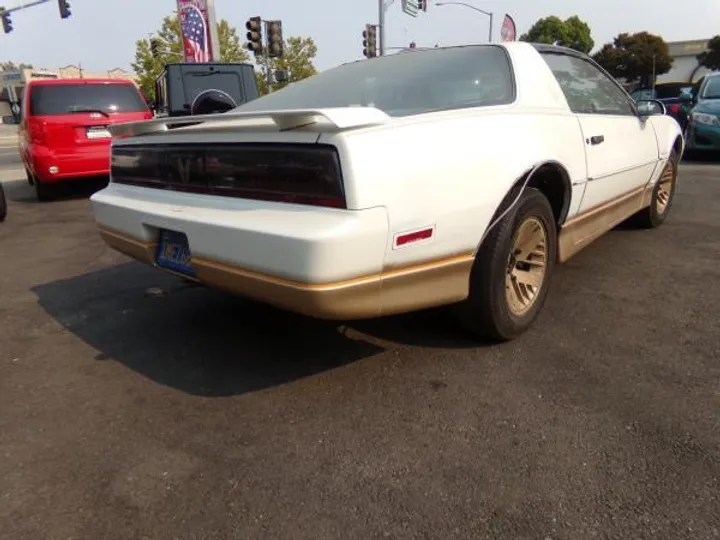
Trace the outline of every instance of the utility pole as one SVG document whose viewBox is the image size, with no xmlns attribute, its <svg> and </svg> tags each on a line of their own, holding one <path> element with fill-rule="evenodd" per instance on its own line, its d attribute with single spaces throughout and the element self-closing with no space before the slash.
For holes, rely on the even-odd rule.
<svg viewBox="0 0 720 540">
<path fill-rule="evenodd" d="M 656 71 L 656 56 L 657 55 L 653 54 L 652 71 L 652 83 L 653 96 L 654 94 L 655 87 Z"/>
<path fill-rule="evenodd" d="M 379 56 L 384 56 L 384 50 L 386 42 L 385 39 L 385 19 L 386 5 L 385 0 L 378 0 L 379 4 L 378 9 L 379 9 L 378 18 L 378 50 Z"/>
</svg>

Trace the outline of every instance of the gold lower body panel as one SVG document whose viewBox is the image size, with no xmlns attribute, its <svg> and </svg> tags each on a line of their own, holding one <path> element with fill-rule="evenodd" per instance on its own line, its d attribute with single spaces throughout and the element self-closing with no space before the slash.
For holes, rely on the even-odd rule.
<svg viewBox="0 0 720 540">
<path fill-rule="evenodd" d="M 471 253 L 441 260 L 386 271 L 382 273 L 343 281 L 323 284 L 303 283 L 265 274 L 210 260 L 193 257 L 192 264 L 195 270 L 197 281 L 208 286 L 264 302 L 291 311 L 318 318 L 336 320 L 362 319 L 413 311 L 462 301 L 468 296 L 470 270 L 475 259 Z M 100 234 L 108 246 L 141 262 L 151 265 L 155 264 L 156 242 L 144 242 L 112 230 L 100 228 Z"/>
<path fill-rule="evenodd" d="M 192 261 L 197 281 L 205 285 L 267 303 L 287 310 L 322 319 L 341 320 L 361 319 L 407 312 L 460 302 L 468 297 L 470 274 L 474 260 L 473 252 L 407 267 L 387 270 L 379 274 L 326 284 L 302 283 L 241 268 L 216 261 L 194 257 Z M 572 218 L 561 228 L 558 238 L 558 262 L 564 262 L 605 233 L 650 203 L 650 195 L 654 186 L 650 185 L 632 191 Z M 108 246 L 136 260 L 151 265 L 155 265 L 156 242 L 145 242 L 100 226 L 100 235 Z"/>
</svg>

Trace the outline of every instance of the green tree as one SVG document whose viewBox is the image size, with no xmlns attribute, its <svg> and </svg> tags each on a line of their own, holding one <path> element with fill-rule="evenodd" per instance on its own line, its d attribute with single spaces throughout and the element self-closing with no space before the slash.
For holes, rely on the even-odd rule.
<svg viewBox="0 0 720 540">
<path fill-rule="evenodd" d="M 179 18 L 175 16 L 168 16 L 163 19 L 161 27 L 158 31 L 156 36 L 162 42 L 161 53 L 157 59 L 152 56 L 150 46 L 150 38 L 136 41 L 135 62 L 131 65 L 139 78 L 139 84 L 146 96 L 150 99 L 154 99 L 155 93 L 155 81 L 167 63 L 184 61 L 182 38 Z M 225 19 L 218 21 L 218 31 L 220 46 L 220 62 L 248 62 L 250 57 L 241 44 L 237 29 L 229 24 Z"/>
<path fill-rule="evenodd" d="M 270 86 L 272 90 L 278 90 L 290 83 L 298 81 L 314 75 L 317 71 L 313 64 L 313 60 L 317 54 L 317 48 L 313 39 L 309 37 L 289 37 L 284 42 L 284 53 L 282 58 L 269 58 L 269 65 L 272 74 L 276 70 L 284 70 L 288 76 L 287 81 L 277 82 L 273 81 Z M 260 94 L 267 94 L 267 68 L 264 56 L 257 56 L 256 61 L 258 67 L 257 78 Z"/>
<path fill-rule="evenodd" d="M 701 53 L 696 57 L 700 65 L 707 68 L 712 71 L 720 70 L 720 35 L 717 35 L 708 42 L 707 51 Z"/>
<path fill-rule="evenodd" d="M 25 63 L 17 63 L 10 61 L 0 62 L 0 71 L 17 71 L 25 69 L 32 69 L 34 65 Z"/>
<path fill-rule="evenodd" d="M 634 34 L 624 33 L 619 34 L 612 43 L 605 44 L 593 57 L 595 61 L 616 78 L 623 79 L 629 84 L 639 84 L 644 87 L 652 84 L 653 78 L 670 71 L 673 62 L 667 43 L 659 36 L 643 31 Z"/>
<path fill-rule="evenodd" d="M 577 16 L 570 17 L 563 21 L 558 16 L 550 16 L 540 19 L 524 34 L 518 40 L 529 42 L 551 44 L 562 46 L 574 49 L 587 54 L 591 51 L 594 46 L 594 42 L 591 36 L 591 31 L 589 25 L 583 21 Z"/>
</svg>

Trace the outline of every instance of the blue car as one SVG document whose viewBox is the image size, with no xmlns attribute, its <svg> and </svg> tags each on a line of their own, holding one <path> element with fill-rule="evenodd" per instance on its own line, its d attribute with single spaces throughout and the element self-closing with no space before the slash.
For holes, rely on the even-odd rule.
<svg viewBox="0 0 720 540">
<path fill-rule="evenodd" d="M 698 91 L 694 105 L 690 112 L 685 132 L 686 146 L 686 151 L 720 151 L 720 72 L 706 75 Z"/>
</svg>

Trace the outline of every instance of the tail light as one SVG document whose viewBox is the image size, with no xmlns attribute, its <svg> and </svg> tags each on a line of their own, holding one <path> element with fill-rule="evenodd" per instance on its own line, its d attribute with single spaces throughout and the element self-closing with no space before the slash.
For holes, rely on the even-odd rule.
<svg viewBox="0 0 720 540">
<path fill-rule="evenodd" d="M 210 143 L 195 144 L 113 145 L 111 156 L 111 174 L 113 182 L 167 190 L 207 194 L 221 196 L 347 209 L 340 161 L 336 149 L 328 145 L 314 144 Z"/>
<path fill-rule="evenodd" d="M 676 104 L 672 104 L 670 107 L 670 111 L 673 113 L 679 113 L 681 109 L 680 105 Z"/>
<path fill-rule="evenodd" d="M 35 119 L 31 118 L 28 122 L 28 128 L 29 138 L 31 142 L 38 144 L 44 144 L 46 141 L 46 134 L 45 123 L 39 119 Z"/>
</svg>

